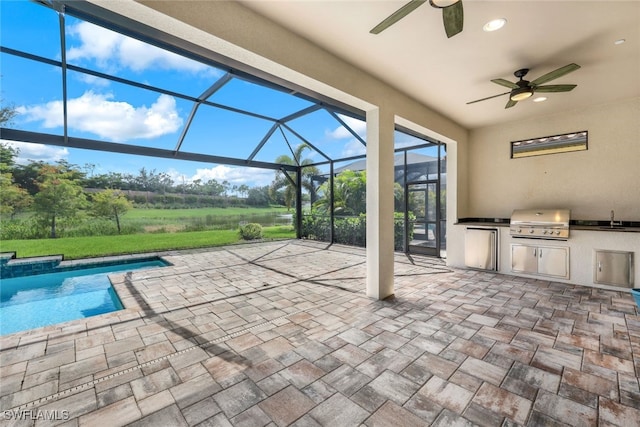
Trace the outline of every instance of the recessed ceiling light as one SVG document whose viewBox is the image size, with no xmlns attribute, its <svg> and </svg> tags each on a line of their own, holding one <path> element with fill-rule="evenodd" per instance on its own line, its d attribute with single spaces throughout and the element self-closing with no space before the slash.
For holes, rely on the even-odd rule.
<svg viewBox="0 0 640 427">
<path fill-rule="evenodd" d="M 538 97 L 534 99 L 533 98 L 533 102 L 542 102 L 547 100 L 547 98 L 545 97 Z"/>
<path fill-rule="evenodd" d="M 624 43 L 625 43 L 626 39 L 619 39 L 614 42 L 615 45 L 620 45 Z"/>
<path fill-rule="evenodd" d="M 507 20 L 503 18 L 497 18 L 499 19 L 495 19 L 488 22 L 483 26 L 483 30 L 486 32 L 490 32 L 495 31 L 500 29 L 506 24 Z"/>
</svg>

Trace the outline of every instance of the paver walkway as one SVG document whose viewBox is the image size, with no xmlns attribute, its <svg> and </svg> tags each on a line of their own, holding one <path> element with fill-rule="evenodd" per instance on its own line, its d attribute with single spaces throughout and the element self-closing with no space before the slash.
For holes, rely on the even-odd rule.
<svg viewBox="0 0 640 427">
<path fill-rule="evenodd" d="M 261 426 L 468 426 L 640 425 L 640 317 L 629 293 L 445 267 L 437 258 L 395 256 L 395 297 L 381 302 L 365 297 L 365 254 L 363 249 L 304 241 L 289 241 L 224 247 L 220 249 L 167 254 L 163 257 L 174 266 L 110 276 L 127 310 L 0 337 L 0 422 L 4 425 L 30 425 Z"/>
</svg>

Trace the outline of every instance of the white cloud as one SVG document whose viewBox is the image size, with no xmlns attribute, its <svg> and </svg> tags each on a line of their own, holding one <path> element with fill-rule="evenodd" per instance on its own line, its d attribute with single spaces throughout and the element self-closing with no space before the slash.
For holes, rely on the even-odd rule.
<svg viewBox="0 0 640 427">
<path fill-rule="evenodd" d="M 112 82 L 103 78 L 94 76 L 89 74 L 79 73 L 74 74 L 77 79 L 85 84 L 89 85 L 95 88 L 98 87 L 107 88 Z"/>
<path fill-rule="evenodd" d="M 206 169 L 197 169 L 195 175 L 193 175 L 189 181 L 199 179 L 206 183 L 209 179 L 214 179 L 220 183 L 227 181 L 233 185 L 240 185 L 244 184 L 250 186 L 263 186 L 268 185 L 273 181 L 275 174 L 273 170 L 244 167 L 232 167 L 224 165 L 218 165 L 214 167 Z"/>
<path fill-rule="evenodd" d="M 245 167 L 235 167 L 224 165 L 218 165 L 211 168 L 197 168 L 194 174 L 190 176 L 175 169 L 171 168 L 166 171 L 176 185 L 183 184 L 187 184 L 199 179 L 204 183 L 210 180 L 214 179 L 219 183 L 226 181 L 233 185 L 239 186 L 244 184 L 250 187 L 259 186 L 263 186 L 271 184 L 275 176 L 275 172 L 271 170 Z"/>
<path fill-rule="evenodd" d="M 354 138 L 345 145 L 341 154 L 342 157 L 349 157 L 366 154 L 366 147 L 358 140 Z"/>
<path fill-rule="evenodd" d="M 345 116 L 340 115 L 340 118 L 355 132 L 362 138 L 365 139 L 366 137 L 366 122 L 364 121 Z M 327 131 L 327 136 L 333 139 L 337 139 L 352 138 L 353 134 L 347 130 L 344 126 L 340 126 L 332 131 Z"/>
<path fill-rule="evenodd" d="M 131 38 L 87 22 L 82 22 L 68 27 L 68 34 L 79 39 L 80 45 L 71 47 L 66 53 L 67 60 L 71 62 L 75 61 L 92 60 L 102 69 L 111 70 L 123 68 L 128 68 L 137 72 L 152 69 L 176 70 L 197 73 L 205 71 L 210 72 L 211 68 L 203 64 Z"/>
<path fill-rule="evenodd" d="M 98 94 L 88 91 L 78 98 L 69 99 L 67 103 L 68 124 L 70 128 L 95 134 L 105 139 L 120 142 L 136 138 L 150 139 L 175 132 L 181 127 L 183 122 L 176 109 L 176 102 L 174 98 L 163 94 L 149 107 L 143 106 L 135 107 L 126 102 L 118 101 L 112 101 L 113 95 L 109 94 Z M 16 109 L 25 121 L 42 121 L 42 125 L 46 128 L 54 128 L 63 126 L 62 100 L 56 100 L 44 104 L 28 106 L 21 106 Z"/>
<path fill-rule="evenodd" d="M 184 174 L 174 168 L 170 168 L 165 171 L 165 172 L 170 178 L 174 183 L 175 185 L 184 184 L 191 182 L 191 179 L 189 178 Z"/>
<path fill-rule="evenodd" d="M 51 163 L 66 159 L 69 154 L 68 148 L 51 146 L 37 143 L 30 143 L 5 140 L 0 139 L 0 143 L 10 146 L 14 148 L 18 149 L 18 155 L 15 159 L 16 163 L 21 164 L 26 164 L 30 161 L 43 161 L 49 163 Z"/>
</svg>

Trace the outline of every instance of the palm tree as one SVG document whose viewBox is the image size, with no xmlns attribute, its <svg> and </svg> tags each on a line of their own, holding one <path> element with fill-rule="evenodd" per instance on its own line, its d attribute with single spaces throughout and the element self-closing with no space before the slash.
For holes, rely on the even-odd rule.
<svg viewBox="0 0 640 427">
<path fill-rule="evenodd" d="M 334 194 L 333 201 L 333 209 L 334 213 L 340 215 L 355 216 L 366 213 L 366 171 L 355 171 L 346 169 L 334 177 L 333 190 Z M 331 189 L 330 185 L 331 181 L 327 181 L 320 186 L 320 190 L 325 196 L 313 204 L 314 209 L 326 214 L 330 211 L 331 207 L 329 196 Z M 394 197 L 395 201 L 394 205 L 396 212 L 402 212 L 404 209 L 404 192 L 402 186 L 396 182 L 394 184 Z"/>
<path fill-rule="evenodd" d="M 287 155 L 279 155 L 275 161 L 276 163 L 302 167 L 302 187 L 307 190 L 311 194 L 315 194 L 316 189 L 313 183 L 312 177 L 320 173 L 318 168 L 314 166 L 308 166 L 313 162 L 309 159 L 305 159 L 301 160 L 304 151 L 311 148 L 308 144 L 302 143 L 296 147 L 293 153 L 293 158 Z M 275 178 L 270 188 L 272 198 L 280 189 L 284 188 L 284 201 L 288 211 L 290 210 L 296 197 L 296 173 L 288 173 L 289 180 L 283 171 L 277 171 Z"/>
<path fill-rule="evenodd" d="M 366 171 L 359 171 L 345 170 L 337 175 L 334 179 L 334 202 L 333 209 L 336 214 L 345 215 L 358 215 L 366 212 Z M 326 181 L 319 189 L 326 195 L 315 203 L 312 208 L 328 213 L 331 208 L 330 200 L 327 195 L 331 192 L 330 181 Z"/>
</svg>

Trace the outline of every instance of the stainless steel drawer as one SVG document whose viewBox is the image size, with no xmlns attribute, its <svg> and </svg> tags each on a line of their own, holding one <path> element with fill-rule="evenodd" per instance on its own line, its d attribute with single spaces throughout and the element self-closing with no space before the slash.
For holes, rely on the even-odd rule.
<svg viewBox="0 0 640 427">
<path fill-rule="evenodd" d="M 634 280 L 633 252 L 602 250 L 595 249 L 594 252 L 594 283 L 614 285 L 622 287 L 632 288 Z"/>
</svg>

